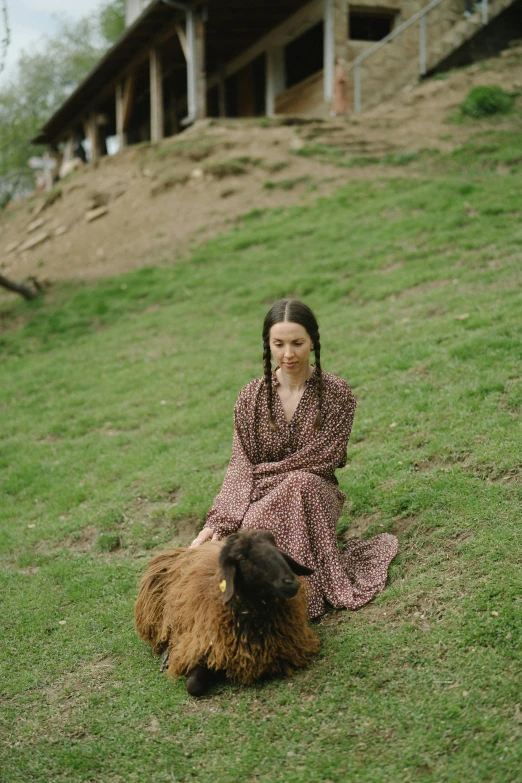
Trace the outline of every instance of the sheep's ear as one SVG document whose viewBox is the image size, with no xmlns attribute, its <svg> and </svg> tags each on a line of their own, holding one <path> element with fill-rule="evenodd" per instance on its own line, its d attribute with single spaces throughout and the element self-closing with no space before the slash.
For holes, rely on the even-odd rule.
<svg viewBox="0 0 522 783">
<path fill-rule="evenodd" d="M 220 587 L 223 594 L 222 597 L 223 604 L 225 605 L 230 601 L 234 594 L 235 590 L 235 584 L 236 566 L 234 562 L 230 560 L 226 560 L 221 569 L 222 580 Z"/>
<path fill-rule="evenodd" d="M 314 570 L 307 567 L 297 562 L 293 558 L 283 552 L 281 553 L 293 572 L 295 574 L 299 576 L 308 576 L 314 573 Z"/>
</svg>

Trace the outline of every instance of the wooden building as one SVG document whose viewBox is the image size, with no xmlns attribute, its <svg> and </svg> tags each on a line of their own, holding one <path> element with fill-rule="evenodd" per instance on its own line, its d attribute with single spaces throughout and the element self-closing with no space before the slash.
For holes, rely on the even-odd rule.
<svg viewBox="0 0 522 783">
<path fill-rule="evenodd" d="M 127 11 L 128 25 L 123 35 L 52 117 L 33 141 L 42 145 L 89 138 L 93 159 L 105 152 L 105 137 L 117 135 L 121 146 L 148 140 L 155 141 L 178 132 L 198 119 L 206 117 L 246 117 L 288 112 L 328 113 L 333 94 L 336 17 L 345 7 L 345 0 L 206 0 L 202 2 L 186 2 L 182 0 L 152 0 L 148 3 L 129 0 Z"/>
<path fill-rule="evenodd" d="M 482 9 L 463 19 L 465 0 L 380 0 L 288 0 L 127 0 L 127 28 L 122 36 L 45 125 L 33 142 L 52 145 L 65 143 L 69 150 L 86 137 L 94 160 L 106 151 L 106 138 L 117 135 L 120 147 L 148 140 L 156 142 L 206 117 L 244 117 L 283 114 L 323 116 L 348 110 L 361 107 L 361 90 L 375 101 L 419 76 L 419 50 L 421 75 L 435 66 L 514 0 L 483 0 Z"/>
</svg>

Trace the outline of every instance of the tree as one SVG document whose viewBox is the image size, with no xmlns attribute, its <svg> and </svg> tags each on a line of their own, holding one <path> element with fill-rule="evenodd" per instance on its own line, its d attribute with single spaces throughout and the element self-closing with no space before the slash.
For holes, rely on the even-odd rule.
<svg viewBox="0 0 522 783">
<path fill-rule="evenodd" d="M 43 290 L 42 284 L 34 277 L 29 278 L 29 282 L 18 282 L 10 279 L 0 273 L 0 286 L 8 290 L 21 295 L 28 301 L 33 300 L 38 297 Z"/>
<path fill-rule="evenodd" d="M 8 15 L 7 0 L 2 0 L 0 7 L 0 11 L 3 27 L 3 37 L 0 42 L 0 73 L 2 72 L 5 66 L 5 60 L 10 41 L 10 31 Z"/>
<path fill-rule="evenodd" d="M 33 53 L 23 53 L 19 59 L 17 72 L 7 87 L 0 91 L 0 210 L 13 198 L 30 189 L 33 175 L 27 164 L 28 159 L 40 150 L 29 143 L 31 138 L 92 68 L 107 48 L 122 35 L 125 24 L 125 0 L 113 0 L 104 4 L 95 18 L 89 17 L 76 22 L 66 18 L 62 19 L 57 33 L 43 38 L 40 46 Z M 24 282 L 13 281 L 0 273 L 0 287 L 22 295 L 27 301 L 35 298 L 44 290 L 36 277 Z M 10 33 L 7 0 L 0 0 L 0 20 L 4 35 L 0 39 L 0 73 L 4 69 L 6 52 L 10 42 Z"/>
<path fill-rule="evenodd" d="M 30 144 L 30 140 L 66 99 L 92 68 L 107 49 L 121 34 L 124 28 L 125 6 L 124 0 L 112 0 L 103 5 L 97 14 L 77 21 L 63 16 L 55 34 L 44 36 L 35 50 L 23 53 L 19 58 L 16 71 L 7 86 L 0 90 L 0 204 L 19 193 L 24 179 L 20 172 L 25 172 L 25 184 L 32 182 L 32 174 L 26 163 L 30 157 L 42 151 Z M 5 29 L 4 52 L 9 40 L 6 0 L 0 0 Z M 2 61 L 2 51 L 0 42 L 0 66 Z"/>
<path fill-rule="evenodd" d="M 77 22 L 63 19 L 55 35 L 45 37 L 36 51 L 23 53 L 19 59 L 16 73 L 9 83 L 0 93 L 0 188 L 3 192 L 2 199 L 18 194 L 12 187 L 13 180 L 9 173 L 14 169 L 26 170 L 26 185 L 32 182 L 32 175 L 27 165 L 28 160 L 33 154 L 38 154 L 42 151 L 30 144 L 30 140 L 71 92 L 97 61 L 106 47 L 100 45 L 96 20 L 85 19 Z"/>
<path fill-rule="evenodd" d="M 99 13 L 99 27 L 102 38 L 109 43 L 113 44 L 122 36 L 125 26 L 125 0 L 113 0 L 102 7 Z"/>
</svg>

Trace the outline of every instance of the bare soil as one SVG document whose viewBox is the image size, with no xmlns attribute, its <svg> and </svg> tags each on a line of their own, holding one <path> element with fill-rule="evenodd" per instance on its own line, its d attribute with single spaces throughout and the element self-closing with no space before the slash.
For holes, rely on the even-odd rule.
<svg viewBox="0 0 522 783">
<path fill-rule="evenodd" d="M 491 127 L 491 121 L 455 125 L 447 120 L 474 85 L 497 84 L 512 92 L 522 88 L 522 46 L 513 46 L 494 58 L 406 88 L 393 99 L 355 118 L 351 116 L 326 120 L 284 119 L 272 123 L 263 119 L 205 121 L 181 135 L 154 145 L 141 145 L 83 168 L 59 183 L 57 200 L 43 209 L 44 196 L 32 197 L 11 205 L 0 217 L 0 270 L 18 281 L 35 275 L 39 280 L 86 280 L 111 276 L 150 265 L 169 265 L 190 253 L 197 244 L 219 233 L 248 211 L 309 202 L 332 192 L 349 180 L 397 176 L 420 177 L 423 173 L 415 166 L 356 166 L 345 168 L 294 154 L 304 146 L 318 142 L 336 145 L 355 157 L 377 157 L 392 153 L 430 148 L 448 152 L 464 143 L 472 134 Z M 508 118 L 501 121 L 506 127 L 513 127 L 517 120 Z M 21 247 L 32 239 L 40 241 L 26 250 Z"/>
</svg>

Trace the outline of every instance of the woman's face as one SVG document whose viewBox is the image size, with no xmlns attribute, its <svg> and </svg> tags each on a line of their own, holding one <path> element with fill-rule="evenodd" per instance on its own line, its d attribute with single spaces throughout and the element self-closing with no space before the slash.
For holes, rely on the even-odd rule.
<svg viewBox="0 0 522 783">
<path fill-rule="evenodd" d="M 313 346 L 311 338 L 305 328 L 299 324 L 291 322 L 280 322 L 272 326 L 269 334 L 270 348 L 275 361 L 286 372 L 298 375 L 308 371 L 309 363 L 309 356 Z"/>
</svg>

